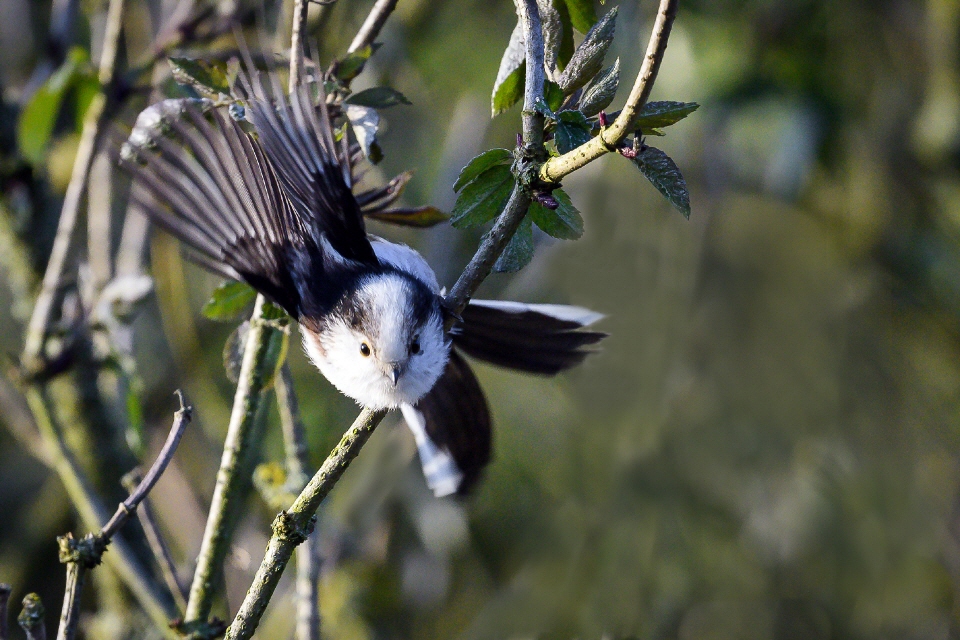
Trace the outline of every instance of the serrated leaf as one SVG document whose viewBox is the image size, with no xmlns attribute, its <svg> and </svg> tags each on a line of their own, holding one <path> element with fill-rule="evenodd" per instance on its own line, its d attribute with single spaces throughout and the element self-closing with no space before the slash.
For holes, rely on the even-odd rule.
<svg viewBox="0 0 960 640">
<path fill-rule="evenodd" d="M 505 149 L 491 149 L 475 157 L 461 170 L 457 180 L 453 187 L 453 191 L 458 192 L 468 183 L 476 178 L 490 168 L 499 164 L 509 164 L 513 157 L 511 152 Z"/>
<path fill-rule="evenodd" d="M 493 117 L 497 115 L 514 105 L 523 95 L 525 72 L 525 42 L 521 25 L 518 23 L 515 27 L 502 57 L 495 82 L 493 88 L 491 100 Z"/>
<path fill-rule="evenodd" d="M 88 62 L 86 51 L 79 47 L 74 47 L 68 54 L 63 64 L 38 88 L 20 113 L 17 132 L 17 142 L 21 155 L 34 166 L 42 163 L 66 93 L 75 84 L 83 66 Z"/>
<path fill-rule="evenodd" d="M 242 313 L 253 301 L 257 295 L 255 290 L 246 283 L 233 281 L 228 281 L 217 288 L 213 293 L 210 300 L 204 305 L 201 311 L 204 316 L 210 319 L 220 321 L 232 321 L 238 319 Z"/>
<path fill-rule="evenodd" d="M 534 102 L 534 110 L 538 112 L 544 116 L 553 120 L 557 119 L 555 112 L 551 109 L 547 102 L 541 97 L 537 97 Z"/>
<path fill-rule="evenodd" d="M 562 37 L 558 51 L 557 64 L 557 68 L 560 72 L 566 67 L 573 53 L 574 49 L 573 28 L 569 11 L 565 0 L 553 0 L 554 7 L 557 11 L 561 23 L 562 31 Z"/>
<path fill-rule="evenodd" d="M 387 108 L 402 104 L 408 105 L 412 104 L 403 94 L 395 89 L 388 87 L 373 87 L 351 95 L 343 101 L 346 103 L 352 105 L 374 108 Z"/>
<path fill-rule="evenodd" d="M 613 66 L 609 67 L 596 76 L 585 89 L 579 101 L 580 111 L 587 116 L 594 116 L 611 104 L 615 96 L 619 82 L 619 58 L 617 58 Z"/>
<path fill-rule="evenodd" d="M 554 136 L 558 152 L 564 154 L 576 148 L 590 140 L 592 126 L 581 112 L 568 110 L 560 112 L 557 116 L 557 121 Z"/>
<path fill-rule="evenodd" d="M 689 200 L 689 194 L 685 180 L 675 162 L 662 150 L 648 146 L 632 160 L 638 167 L 643 174 L 671 204 L 688 219 L 691 212 Z"/>
<path fill-rule="evenodd" d="M 635 126 L 645 130 L 666 127 L 671 125 L 683 119 L 698 109 L 700 105 L 693 102 L 689 103 L 670 101 L 659 101 L 646 103 L 635 121 Z"/>
<path fill-rule="evenodd" d="M 614 7 L 589 31 L 580 45 L 574 52 L 569 63 L 558 81 L 565 94 L 569 95 L 592 79 L 600 72 L 605 55 L 613 40 L 618 7 Z"/>
<path fill-rule="evenodd" d="M 528 214 L 521 222 L 516 232 L 494 265 L 493 270 L 499 273 L 519 271 L 529 263 L 534 253 L 531 218 Z"/>
<path fill-rule="evenodd" d="M 496 217 L 503 208 L 512 190 L 514 183 L 514 178 L 508 166 L 502 165 L 496 165 L 488 169 L 466 185 L 461 192 L 454 206 L 451 216 L 451 223 L 458 228 L 465 228 L 482 224 Z"/>
<path fill-rule="evenodd" d="M 366 63 L 375 51 L 381 46 L 380 43 L 373 43 L 365 46 L 349 54 L 338 62 L 335 75 L 341 81 L 348 83 L 361 73 Z"/>
<path fill-rule="evenodd" d="M 544 98 L 547 105 L 551 111 L 555 111 L 559 109 L 563 103 L 565 97 L 558 84 L 547 79 L 544 84 Z"/>
<path fill-rule="evenodd" d="M 536 202 L 532 203 L 529 211 L 529 215 L 533 222 L 543 231 L 554 238 L 570 240 L 578 239 L 582 236 L 584 228 L 582 217 L 566 193 L 559 188 L 552 192 L 553 197 L 559 202 L 558 209 L 552 210 Z"/>
<path fill-rule="evenodd" d="M 565 0 L 566 5 L 569 13 L 572 26 L 581 33 L 587 33 L 596 24 L 597 19 L 594 7 L 593 0 Z"/>
<path fill-rule="evenodd" d="M 370 218 L 387 223 L 418 228 L 427 228 L 448 220 L 449 216 L 433 206 L 424 206 L 417 208 L 397 208 L 372 212 L 364 215 Z"/>
<path fill-rule="evenodd" d="M 172 57 L 168 59 L 173 76 L 177 83 L 195 88 L 201 93 L 215 97 L 221 94 L 229 95 L 230 93 L 226 62 L 215 60 L 206 60 L 181 57 Z"/>
<path fill-rule="evenodd" d="M 346 105 L 345 113 L 356 138 L 365 156 L 375 163 L 379 161 L 379 149 L 376 140 L 380 119 L 379 115 L 374 108 L 355 105 Z"/>
<path fill-rule="evenodd" d="M 562 44 L 563 36 L 562 22 L 558 11 L 553 5 L 552 0 L 537 0 L 538 7 L 541 20 L 544 45 L 544 61 L 545 69 L 550 77 L 556 67 L 560 49 Z"/>
</svg>

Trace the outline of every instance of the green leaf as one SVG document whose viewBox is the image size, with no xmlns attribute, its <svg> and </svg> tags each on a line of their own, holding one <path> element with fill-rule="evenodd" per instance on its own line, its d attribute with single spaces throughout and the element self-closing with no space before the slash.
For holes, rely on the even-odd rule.
<svg viewBox="0 0 960 640">
<path fill-rule="evenodd" d="M 418 228 L 427 228 L 448 220 L 450 217 L 431 205 L 417 208 L 398 208 L 383 210 L 365 214 L 367 217 L 387 223 Z"/>
<path fill-rule="evenodd" d="M 87 111 L 94 98 L 100 92 L 100 83 L 96 76 L 92 72 L 88 73 L 83 73 L 78 75 L 74 84 L 74 104 L 75 126 L 78 131 L 82 129 L 84 119 Z"/>
<path fill-rule="evenodd" d="M 528 214 L 522 220 L 516 232 L 494 265 L 493 270 L 498 273 L 519 271 L 531 261 L 534 252 L 531 219 Z"/>
<path fill-rule="evenodd" d="M 565 0 L 566 5 L 570 16 L 570 20 L 574 28 L 581 33 L 588 33 L 591 28 L 596 24 L 597 19 L 594 7 L 593 0 Z"/>
<path fill-rule="evenodd" d="M 353 105 L 375 108 L 386 108 L 402 104 L 408 105 L 412 104 L 404 95 L 395 89 L 388 87 L 374 87 L 351 95 L 343 102 Z"/>
<path fill-rule="evenodd" d="M 229 95 L 230 91 L 227 73 L 227 64 L 223 61 L 195 59 L 180 57 L 172 57 L 168 59 L 174 79 L 181 85 L 190 86 L 202 93 L 215 97 L 221 94 Z"/>
<path fill-rule="evenodd" d="M 508 166 L 502 165 L 495 165 L 482 173 L 463 188 L 454 206 L 451 217 L 451 223 L 458 228 L 465 228 L 482 224 L 496 217 L 502 210 L 512 190 L 514 183 L 514 178 Z"/>
<path fill-rule="evenodd" d="M 569 10 L 565 0 L 553 0 L 553 4 L 558 13 L 562 28 L 562 37 L 557 54 L 557 68 L 561 71 L 565 68 L 571 58 L 574 50 L 573 27 L 571 23 L 571 18 Z"/>
<path fill-rule="evenodd" d="M 512 161 L 513 157 L 511 152 L 505 149 L 491 149 L 475 157 L 461 170 L 457 180 L 452 188 L 457 193 L 465 185 L 492 167 L 501 164 L 508 164 Z"/>
<path fill-rule="evenodd" d="M 554 136 L 558 152 L 564 154 L 576 148 L 590 140 L 592 126 L 581 112 L 570 110 L 560 112 L 557 116 L 556 128 Z"/>
<path fill-rule="evenodd" d="M 558 188 L 551 193 L 559 203 L 558 209 L 552 210 L 536 202 L 532 203 L 529 212 L 529 216 L 536 225 L 543 231 L 554 238 L 572 240 L 580 238 L 584 230 L 584 224 L 581 216 L 566 193 Z"/>
<path fill-rule="evenodd" d="M 522 97 L 524 89 L 525 67 L 525 44 L 521 25 L 518 23 L 515 27 L 502 57 L 492 92 L 492 115 L 495 116 L 509 108 Z"/>
<path fill-rule="evenodd" d="M 335 75 L 341 81 L 348 83 L 361 73 L 367 61 L 372 55 L 382 45 L 379 43 L 374 43 L 365 46 L 349 54 L 337 63 Z"/>
<path fill-rule="evenodd" d="M 551 111 L 555 111 L 559 109 L 563 103 L 565 97 L 563 92 L 559 85 L 547 79 L 544 84 L 544 98 L 546 103 Z"/>
<path fill-rule="evenodd" d="M 18 124 L 17 141 L 21 155 L 33 165 L 42 164 L 66 93 L 74 85 L 79 74 L 88 61 L 86 51 L 79 47 L 74 47 L 68 54 L 63 64 L 36 91 L 21 111 Z"/>
<path fill-rule="evenodd" d="M 649 129 L 667 127 L 683 119 L 698 109 L 700 105 L 693 102 L 689 103 L 670 101 L 660 101 L 645 104 L 635 122 L 635 126 L 643 129 L 645 133 Z"/>
<path fill-rule="evenodd" d="M 618 7 L 614 7 L 587 33 L 584 39 L 574 52 L 569 63 L 560 77 L 558 81 L 565 94 L 571 94 L 591 80 L 600 72 L 605 55 L 614 38 L 616 19 L 618 12 Z"/>
<path fill-rule="evenodd" d="M 610 105 L 614 98 L 619 84 L 619 57 L 612 66 L 606 69 L 594 78 L 592 82 L 586 87 L 579 101 L 580 111 L 587 116 L 593 116 Z"/>
<path fill-rule="evenodd" d="M 649 146 L 632 160 L 638 167 L 643 174 L 673 206 L 688 219 L 691 212 L 689 198 L 689 194 L 685 180 L 675 162 L 660 149 Z"/>
<path fill-rule="evenodd" d="M 246 283 L 233 281 L 228 281 L 217 288 L 213 293 L 210 300 L 204 305 L 201 311 L 204 316 L 212 320 L 225 321 L 233 321 L 240 317 L 242 313 L 253 301 L 257 295 L 255 290 Z"/>
<path fill-rule="evenodd" d="M 544 64 L 546 71 L 556 68 L 560 49 L 563 42 L 563 25 L 560 14 L 553 4 L 552 0 L 537 0 L 541 20 L 544 45 Z"/>
</svg>

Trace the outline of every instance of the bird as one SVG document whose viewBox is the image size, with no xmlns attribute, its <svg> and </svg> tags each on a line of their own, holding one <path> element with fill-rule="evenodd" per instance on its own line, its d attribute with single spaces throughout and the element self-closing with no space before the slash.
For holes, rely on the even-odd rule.
<svg viewBox="0 0 960 640">
<path fill-rule="evenodd" d="M 604 316 L 581 307 L 473 299 L 458 316 L 444 307 L 444 292 L 428 262 L 412 248 L 367 233 L 362 209 L 354 190 L 354 161 L 344 133 L 338 146 L 322 82 L 303 82 L 285 94 L 275 74 L 269 73 L 267 85 L 249 60 L 233 86 L 243 114 L 188 106 L 169 122 L 169 131 L 133 153 L 119 153 L 119 164 L 132 178 L 131 197 L 152 222 L 182 241 L 190 258 L 220 277 L 245 282 L 296 320 L 305 353 L 321 374 L 341 392 L 370 410 L 399 409 L 413 434 L 427 484 L 437 497 L 466 492 L 478 481 L 493 452 L 491 414 L 482 390 L 464 354 L 505 368 L 550 376 L 580 363 L 607 334 L 585 329 Z"/>
</svg>

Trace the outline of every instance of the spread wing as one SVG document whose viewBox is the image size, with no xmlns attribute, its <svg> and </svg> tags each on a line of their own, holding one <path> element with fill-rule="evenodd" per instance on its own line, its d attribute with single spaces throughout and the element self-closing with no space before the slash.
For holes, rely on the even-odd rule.
<svg viewBox="0 0 960 640">
<path fill-rule="evenodd" d="M 605 333 L 582 329 L 601 319 L 602 315 L 579 307 L 482 300 L 472 300 L 462 313 L 463 322 L 451 333 L 454 345 L 469 355 L 494 364 L 531 373 L 553 375 L 578 364 L 593 351 L 584 347 L 595 344 L 606 337 Z"/>
<path fill-rule="evenodd" d="M 272 99 L 263 89 L 259 75 L 243 76 L 247 111 L 258 136 L 248 135 L 237 122 L 215 110 L 207 116 L 189 106 L 181 119 L 169 123 L 176 139 L 156 138 L 157 152 L 141 152 L 136 160 L 121 158 L 120 164 L 134 176 L 133 196 L 150 218 L 192 248 L 201 264 L 226 277 L 245 281 L 299 319 L 306 296 L 302 287 L 309 284 L 311 297 L 323 300 L 326 292 L 337 292 L 337 270 L 379 264 L 365 233 L 362 215 L 350 187 L 349 158 L 338 155 L 320 88 L 320 115 L 314 107 L 309 86 L 301 86 L 287 99 L 275 88 Z"/>
</svg>

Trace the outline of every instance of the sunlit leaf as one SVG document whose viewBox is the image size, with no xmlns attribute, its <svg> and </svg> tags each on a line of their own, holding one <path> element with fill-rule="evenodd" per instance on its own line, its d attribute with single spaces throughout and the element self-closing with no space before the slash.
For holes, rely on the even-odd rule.
<svg viewBox="0 0 960 640">
<path fill-rule="evenodd" d="M 221 94 L 229 95 L 230 91 L 227 73 L 227 65 L 224 61 L 195 59 L 180 57 L 172 57 L 168 59 L 174 79 L 180 84 L 192 87 L 203 94 L 215 96 Z"/>
<path fill-rule="evenodd" d="M 643 129 L 645 133 L 647 129 L 667 127 L 683 119 L 698 109 L 700 104 L 692 102 L 659 101 L 646 103 L 635 121 L 635 126 Z"/>
<path fill-rule="evenodd" d="M 238 319 L 256 297 L 256 291 L 246 283 L 233 281 L 228 281 L 217 288 L 213 293 L 210 300 L 204 305 L 201 311 L 204 316 L 212 320 L 225 321 L 232 321 Z"/>
<path fill-rule="evenodd" d="M 572 26 L 581 33 L 586 33 L 596 24 L 597 19 L 594 7 L 593 0 L 564 0 L 569 13 Z"/>
<path fill-rule="evenodd" d="M 388 87 L 373 87 L 351 95 L 344 101 L 347 104 L 381 109 L 403 104 L 410 105 L 411 103 L 403 94 L 395 89 Z"/>
<path fill-rule="evenodd" d="M 388 223 L 419 228 L 427 228 L 448 220 L 450 217 L 431 205 L 417 208 L 398 208 L 378 211 L 365 214 L 369 218 Z"/>
<path fill-rule="evenodd" d="M 584 225 L 581 215 L 572 203 L 568 195 L 562 189 L 557 189 L 552 192 L 552 196 L 559 202 L 558 209 L 552 210 L 535 201 L 531 204 L 528 215 L 539 228 L 550 236 L 560 239 L 573 240 L 581 237 L 584 230 Z"/>
<path fill-rule="evenodd" d="M 537 0 L 541 20 L 544 43 L 544 65 L 547 70 L 552 70 L 556 68 L 560 49 L 562 45 L 563 35 L 562 21 L 559 12 L 554 6 L 551 0 Z"/>
<path fill-rule="evenodd" d="M 598 75 L 594 79 L 585 89 L 579 101 L 580 111 L 587 116 L 593 116 L 610 105 L 614 98 L 619 84 L 619 57 L 612 66 L 606 69 Z"/>
<path fill-rule="evenodd" d="M 493 166 L 500 164 L 509 164 L 513 157 L 511 152 L 505 149 L 491 149 L 475 157 L 461 170 L 457 180 L 453 186 L 454 192 L 459 192 L 462 187 Z"/>
<path fill-rule="evenodd" d="M 643 174 L 661 193 L 671 204 L 688 219 L 691 212 L 689 198 L 689 194 L 685 180 L 675 162 L 660 149 L 648 146 L 632 160 Z"/>
<path fill-rule="evenodd" d="M 574 52 L 569 63 L 564 70 L 558 81 L 565 94 L 569 95 L 595 77 L 602 68 L 604 57 L 613 40 L 618 7 L 614 7 L 589 31 L 580 45 Z"/>
<path fill-rule="evenodd" d="M 592 126 L 580 111 L 568 110 L 557 113 L 557 121 L 554 136 L 557 149 L 561 154 L 566 153 L 589 141 L 591 137 L 591 130 Z"/>
<path fill-rule="evenodd" d="M 486 222 L 497 216 L 503 208 L 513 188 L 514 178 L 508 166 L 502 165 L 496 165 L 488 169 L 466 185 L 459 195 L 451 215 L 451 222 L 455 227 L 464 228 L 475 226 Z"/>
<path fill-rule="evenodd" d="M 523 96 L 525 72 L 525 43 L 521 26 L 518 22 L 511 35 L 510 39 L 502 57 L 492 93 L 492 115 L 496 116 L 512 106 Z"/>
<path fill-rule="evenodd" d="M 518 271 L 528 264 L 532 258 L 534 252 L 531 219 L 529 215 L 521 221 L 520 225 L 503 252 L 494 265 L 493 270 L 500 273 Z"/>
</svg>

